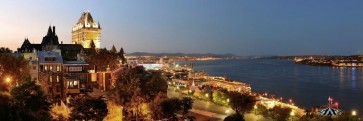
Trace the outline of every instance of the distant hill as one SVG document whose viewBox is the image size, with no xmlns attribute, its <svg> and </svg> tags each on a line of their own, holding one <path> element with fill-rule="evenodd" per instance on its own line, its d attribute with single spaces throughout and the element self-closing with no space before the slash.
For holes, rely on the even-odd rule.
<svg viewBox="0 0 363 121">
<path fill-rule="evenodd" d="M 200 57 L 210 57 L 227 58 L 233 58 L 231 57 L 236 58 L 241 56 L 237 56 L 233 54 L 228 53 L 226 54 L 222 54 L 206 53 L 193 53 L 189 54 L 183 53 L 156 53 L 140 52 L 135 52 L 133 53 L 129 53 L 126 55 L 133 56 L 155 56 L 159 57 L 164 56 L 183 56 Z"/>
</svg>

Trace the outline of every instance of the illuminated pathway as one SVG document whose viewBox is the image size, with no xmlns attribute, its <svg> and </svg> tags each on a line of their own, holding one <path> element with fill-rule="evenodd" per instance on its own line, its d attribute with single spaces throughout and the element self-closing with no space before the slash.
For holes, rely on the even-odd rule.
<svg viewBox="0 0 363 121">
<path fill-rule="evenodd" d="M 234 113 L 234 111 L 229 107 L 225 106 L 217 105 L 209 101 L 199 100 L 201 99 L 194 98 L 191 96 L 194 99 L 193 108 L 191 111 L 191 112 L 206 116 L 211 117 L 217 118 L 222 120 L 228 115 Z M 267 119 L 262 116 L 253 114 L 254 113 L 248 113 L 250 114 L 245 114 L 245 117 L 246 121 L 272 121 L 268 119 Z M 173 87 L 169 86 L 168 89 L 168 94 L 167 94 L 169 98 L 172 97 L 178 97 L 176 98 L 185 97 L 189 97 L 186 95 L 184 95 L 178 92 L 175 92 Z"/>
</svg>

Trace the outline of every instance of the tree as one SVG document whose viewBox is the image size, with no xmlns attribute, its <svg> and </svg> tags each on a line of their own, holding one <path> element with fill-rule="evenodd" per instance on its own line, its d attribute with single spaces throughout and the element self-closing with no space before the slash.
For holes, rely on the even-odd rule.
<svg viewBox="0 0 363 121">
<path fill-rule="evenodd" d="M 8 49 L 10 48 L 0 47 L 0 53 L 12 53 L 12 50 Z"/>
<path fill-rule="evenodd" d="M 11 77 L 12 81 L 13 79 L 12 83 L 16 83 L 14 82 L 16 81 L 29 76 L 29 72 L 28 61 L 23 58 L 22 56 L 17 56 L 19 57 L 14 56 L 10 53 L 4 53 L 0 52 L 0 77 L 2 77 L 1 80 L 5 80 L 5 78 Z M 4 51 L 4 50 L 1 50 L 0 51 Z"/>
<path fill-rule="evenodd" d="M 12 103 L 11 103 L 12 101 L 10 97 L 8 96 L 10 95 L 6 95 L 2 93 L 0 93 L 0 117 L 1 117 L 0 119 L 3 120 L 7 121 L 16 120 L 16 116 L 12 107 Z"/>
<path fill-rule="evenodd" d="M 131 69 L 119 76 L 120 77 L 116 80 L 115 87 L 109 94 L 110 100 L 124 107 L 126 121 L 128 119 L 141 117 L 142 115 L 140 108 L 141 108 L 142 104 L 151 104 L 157 95 L 161 95 L 158 93 L 166 94 L 167 90 L 167 85 L 166 78 L 159 72 L 148 72 L 142 67 L 136 67 Z M 147 106 L 151 108 L 149 110 L 157 109 L 152 106 Z M 159 117 L 154 115 L 155 113 L 154 111 L 151 117 Z"/>
<path fill-rule="evenodd" d="M 184 118 L 191 118 L 186 116 L 186 114 L 190 111 L 188 110 L 192 109 L 193 103 L 193 99 L 192 99 L 189 97 L 184 97 L 180 99 L 178 98 L 171 98 L 163 100 L 160 104 L 161 111 L 163 119 L 164 118 L 166 118 L 172 120 L 176 119 L 176 115 L 174 115 L 178 112 L 181 112 Z"/>
<path fill-rule="evenodd" d="M 52 106 L 51 111 L 51 113 L 53 120 L 63 121 L 64 120 L 68 120 L 70 116 L 70 112 L 71 112 L 69 107 L 67 107 L 62 101 L 60 105 L 56 104 Z"/>
<path fill-rule="evenodd" d="M 189 97 L 184 97 L 180 100 L 181 102 L 181 106 L 183 117 L 185 117 L 185 115 L 190 111 L 188 110 L 192 109 L 193 103 L 193 99 Z"/>
<path fill-rule="evenodd" d="M 274 108 L 272 110 L 273 114 L 272 112 L 272 118 L 277 120 L 278 121 L 286 121 L 289 117 L 292 110 L 291 108 L 287 108 L 279 106 L 274 106 Z"/>
<path fill-rule="evenodd" d="M 117 53 L 117 51 L 114 45 L 113 45 L 110 51 L 112 53 Z"/>
<path fill-rule="evenodd" d="M 154 99 L 149 105 L 151 112 L 153 112 L 152 116 L 153 118 L 153 119 L 157 120 L 161 120 L 163 118 L 161 106 L 161 102 L 163 102 L 167 97 L 167 95 L 163 93 L 159 92 L 161 93 L 158 93 Z"/>
<path fill-rule="evenodd" d="M 161 93 L 165 93 L 166 95 L 168 86 L 167 84 L 165 76 L 164 77 L 160 71 L 156 71 L 151 74 L 151 78 L 146 84 L 144 88 L 145 88 L 145 92 L 143 93 L 148 93 L 146 94 L 150 97 L 149 98 L 153 99 L 157 94 L 161 92 Z"/>
<path fill-rule="evenodd" d="M 231 108 L 237 112 L 235 113 L 241 113 L 242 116 L 245 115 L 243 114 L 252 110 L 255 104 L 256 100 L 256 98 L 255 97 L 248 94 L 243 94 L 239 92 L 229 92 L 229 96 Z"/>
<path fill-rule="evenodd" d="M 228 100 L 227 92 L 221 91 L 215 90 L 217 91 L 213 91 L 212 96 L 213 103 L 214 102 L 220 104 L 227 105 L 228 103 L 227 99 Z"/>
<path fill-rule="evenodd" d="M 167 99 L 162 102 L 161 102 L 160 106 L 161 106 L 162 113 L 164 118 L 168 118 L 169 119 L 174 120 L 176 117 L 175 113 L 181 110 L 182 109 L 181 106 L 182 105 L 180 99 L 176 98 L 170 98 L 168 99 Z"/>
<path fill-rule="evenodd" d="M 89 97 L 82 97 L 84 98 L 79 98 L 73 101 L 70 105 L 72 108 L 72 112 L 70 116 L 70 119 L 73 120 L 91 120 L 102 121 L 105 116 L 106 118 L 106 116 L 108 112 L 107 105 L 104 101 L 104 100 L 100 98 L 96 99 L 93 99 Z"/>
<path fill-rule="evenodd" d="M 245 121 L 244 116 L 239 113 L 234 113 L 236 114 L 232 114 L 228 116 L 223 120 L 225 121 Z"/>
<path fill-rule="evenodd" d="M 118 55 L 122 62 L 122 64 L 123 64 L 127 63 L 127 59 L 126 59 L 124 50 L 121 46 L 121 48 L 118 54 Z"/>
<path fill-rule="evenodd" d="M 30 78 L 26 78 L 21 81 L 20 80 L 19 86 L 14 86 L 11 91 L 10 93 L 13 101 L 13 107 L 17 116 L 18 120 L 39 121 L 39 120 L 46 121 L 51 120 L 50 111 L 51 104 L 48 98 L 41 89 L 42 88 L 33 81 L 32 82 Z"/>
<path fill-rule="evenodd" d="M 100 71 L 106 71 L 107 68 L 114 69 L 117 67 L 118 67 L 119 62 L 118 58 L 117 53 L 114 53 L 109 51 L 105 48 L 101 49 L 98 49 L 97 52 L 92 51 L 95 50 L 91 48 L 91 51 L 85 57 L 85 61 L 91 65 L 89 66 L 97 66 L 97 69 Z"/>
<path fill-rule="evenodd" d="M 257 104 L 259 105 L 255 105 L 257 106 L 257 110 L 258 114 L 259 114 L 265 117 L 270 117 L 269 112 L 269 111 L 264 105 L 260 104 Z"/>
</svg>

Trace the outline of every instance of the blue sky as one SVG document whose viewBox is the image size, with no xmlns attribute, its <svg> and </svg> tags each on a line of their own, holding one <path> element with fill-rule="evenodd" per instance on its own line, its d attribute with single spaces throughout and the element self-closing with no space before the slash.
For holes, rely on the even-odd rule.
<svg viewBox="0 0 363 121">
<path fill-rule="evenodd" d="M 172 52 L 195 53 L 231 53 L 239 55 L 268 55 L 325 54 L 329 55 L 336 54 L 346 55 L 363 53 L 363 1 L 355 0 L 348 1 L 326 0 L 229 0 L 148 0 L 142 1 L 110 0 L 106 1 L 84 0 L 67 0 L 49 1 L 41 0 L 35 1 L 7 0 L 0 3 L 0 45 L 14 49 L 20 46 L 26 36 L 31 42 L 40 43 L 50 24 L 55 25 L 59 39 L 65 43 L 71 43 L 71 28 L 77 21 L 83 11 L 89 10 L 95 20 L 100 22 L 102 29 L 102 41 L 101 46 L 109 48 L 114 44 L 118 50 L 121 46 L 128 52 Z"/>
</svg>

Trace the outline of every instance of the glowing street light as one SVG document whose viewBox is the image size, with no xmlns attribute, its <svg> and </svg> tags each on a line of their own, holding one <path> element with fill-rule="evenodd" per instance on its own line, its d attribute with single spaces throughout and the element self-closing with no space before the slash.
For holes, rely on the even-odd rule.
<svg viewBox="0 0 363 121">
<path fill-rule="evenodd" d="M 228 109 L 224 112 L 227 114 L 230 112 Z"/>
<path fill-rule="evenodd" d="M 7 82 L 5 83 L 10 83 L 11 81 L 10 77 L 6 77 L 5 81 Z"/>
<path fill-rule="evenodd" d="M 290 115 L 292 116 L 296 116 L 295 115 L 294 111 L 291 111 Z"/>
<path fill-rule="evenodd" d="M 291 114 L 291 121 L 293 121 L 293 118 L 295 115 L 294 111 L 291 111 L 290 116 Z"/>
<path fill-rule="evenodd" d="M 206 97 L 209 97 L 209 94 L 205 94 Z"/>
<path fill-rule="evenodd" d="M 10 77 L 7 77 L 6 80 L 7 83 L 10 83 L 11 80 Z"/>
<path fill-rule="evenodd" d="M 230 99 L 227 99 L 228 104 L 230 101 Z"/>
<path fill-rule="evenodd" d="M 255 114 L 258 114 L 256 113 L 257 109 L 257 105 L 254 105 Z"/>
<path fill-rule="evenodd" d="M 357 114 L 357 113 L 354 109 L 351 114 L 353 115 L 351 116 L 356 116 Z"/>
</svg>

